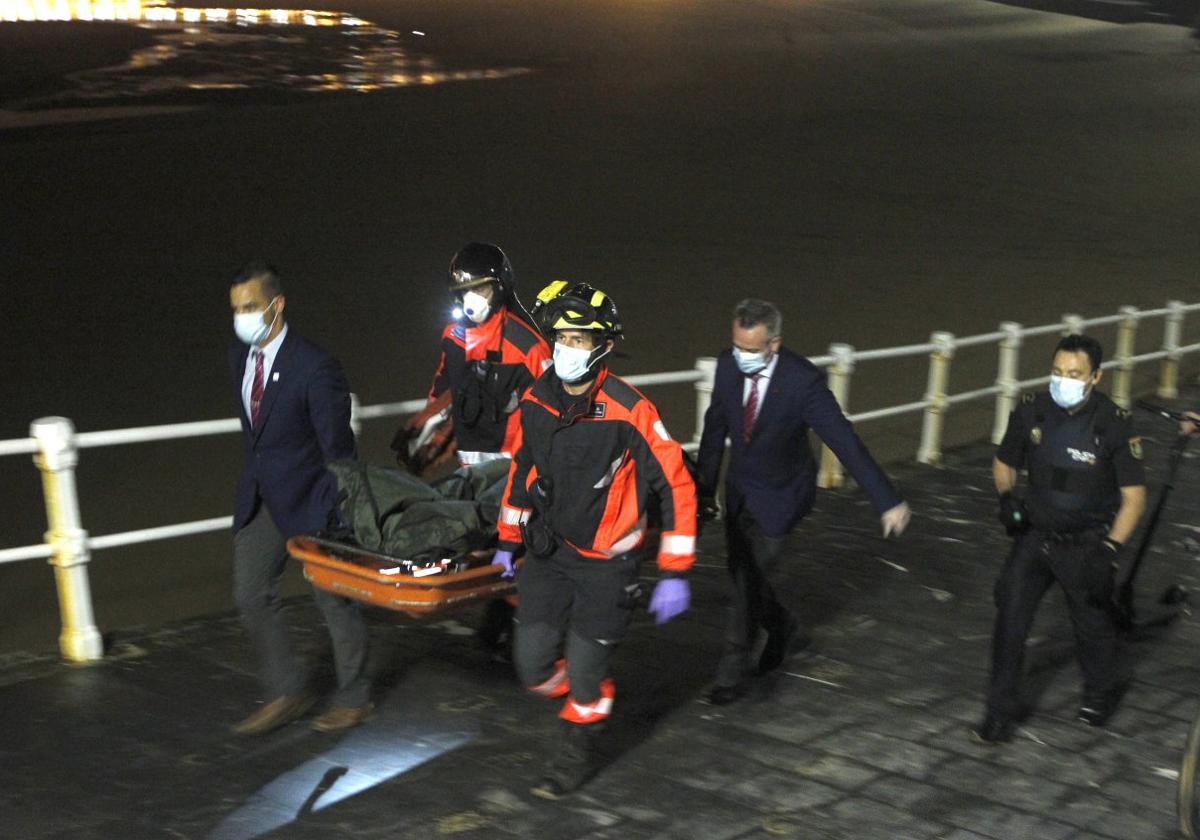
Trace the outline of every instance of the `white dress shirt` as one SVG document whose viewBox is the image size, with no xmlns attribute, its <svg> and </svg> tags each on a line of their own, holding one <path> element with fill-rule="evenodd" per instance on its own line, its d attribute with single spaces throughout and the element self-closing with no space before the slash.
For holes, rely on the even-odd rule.
<svg viewBox="0 0 1200 840">
<path fill-rule="evenodd" d="M 286 335 L 288 328 L 286 322 L 283 328 L 273 340 L 261 348 L 256 345 L 251 346 L 248 354 L 242 382 L 242 396 L 245 413 L 247 418 L 251 418 L 251 399 L 255 370 L 255 359 L 256 353 L 261 351 L 263 355 L 264 387 L 264 393 L 269 382 L 274 361 Z"/>
</svg>

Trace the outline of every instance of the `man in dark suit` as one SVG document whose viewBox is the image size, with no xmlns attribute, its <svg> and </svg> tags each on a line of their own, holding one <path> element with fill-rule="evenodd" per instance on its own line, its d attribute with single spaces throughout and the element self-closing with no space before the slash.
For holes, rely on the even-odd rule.
<svg viewBox="0 0 1200 840">
<path fill-rule="evenodd" d="M 824 373 L 805 358 L 781 346 L 781 312 L 767 301 L 747 299 L 736 305 L 732 330 L 733 349 L 724 351 L 718 358 L 711 403 L 706 413 L 698 458 L 699 510 L 702 518 L 716 518 L 715 492 L 727 439 L 731 441 L 731 458 L 725 480 L 727 560 L 734 587 L 734 599 L 715 685 L 708 698 L 715 704 L 730 703 L 745 695 L 751 670 L 749 660 L 761 627 L 768 635 L 756 667 L 759 674 L 771 672 L 781 664 L 800 631 L 796 619 L 777 599 L 770 579 L 789 532 L 813 506 L 817 466 L 807 439 L 810 428 L 830 447 L 867 494 L 881 518 L 884 537 L 904 531 L 910 516 L 909 508 L 862 443 L 826 385 Z"/>
<path fill-rule="evenodd" d="M 244 433 L 245 464 L 237 487 L 234 515 L 234 595 L 243 623 L 251 637 L 268 703 L 233 728 L 240 735 L 262 734 L 302 716 L 315 701 L 300 661 L 294 656 L 281 609 L 280 582 L 287 561 L 286 540 L 292 536 L 313 533 L 327 527 L 336 509 L 336 481 L 325 465 L 339 459 L 355 457 L 355 442 L 350 426 L 350 397 L 346 379 L 336 358 L 289 329 L 283 315 L 286 302 L 277 271 L 265 263 L 252 262 L 233 279 L 229 295 L 239 342 L 230 351 L 231 373 Z M 365 668 L 368 632 L 358 603 L 315 589 L 315 599 L 326 620 L 332 639 L 338 686 L 331 708 L 312 724 L 315 731 L 340 731 L 362 722 L 372 711 Z"/>
</svg>

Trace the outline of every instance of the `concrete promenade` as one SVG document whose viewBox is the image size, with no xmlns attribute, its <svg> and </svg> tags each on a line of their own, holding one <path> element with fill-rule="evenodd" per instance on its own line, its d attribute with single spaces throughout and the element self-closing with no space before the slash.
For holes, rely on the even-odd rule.
<svg viewBox="0 0 1200 840">
<path fill-rule="evenodd" d="M 372 615 L 377 715 L 344 737 L 316 735 L 300 722 L 260 739 L 236 739 L 228 731 L 257 698 L 249 651 L 235 615 L 228 614 L 117 635 L 110 659 L 95 667 L 68 667 L 49 654 L 12 654 L 0 662 L 0 837 L 39 840 L 54 838 L 436 838 L 804 838 L 808 840 L 1026 840 L 1164 840 L 1175 836 L 1174 774 L 1197 699 L 1200 629 L 1190 613 L 1151 638 L 1126 644 L 1122 658 L 1134 681 L 1108 729 L 1091 729 L 1074 720 L 1079 688 L 1066 612 L 1057 591 L 1047 596 L 1030 646 L 1028 689 L 1038 708 L 1011 745 L 991 749 L 971 742 L 966 729 L 980 716 L 992 616 L 991 585 L 1005 553 L 989 479 L 990 446 L 978 445 L 949 454 L 942 469 L 904 464 L 893 471 L 917 514 L 901 541 L 880 540 L 870 507 L 856 491 L 826 492 L 789 546 L 787 590 L 816 640 L 741 703 L 716 709 L 704 701 L 718 650 L 727 591 L 719 529 L 704 534 L 692 611 L 661 629 L 641 613 L 615 662 L 618 693 L 608 765 L 583 792 L 553 804 L 529 795 L 551 743 L 557 707 L 520 693 L 508 666 L 494 661 L 474 643 L 472 612 L 423 623 L 381 614 Z M 1197 588 L 1196 460 L 1186 460 L 1139 589 L 1143 610 L 1172 581 Z M 329 685 L 328 642 L 310 598 L 289 602 L 288 616 L 308 654 L 326 665 L 318 680 Z M 1141 415 L 1154 500 L 1173 428 Z"/>
</svg>

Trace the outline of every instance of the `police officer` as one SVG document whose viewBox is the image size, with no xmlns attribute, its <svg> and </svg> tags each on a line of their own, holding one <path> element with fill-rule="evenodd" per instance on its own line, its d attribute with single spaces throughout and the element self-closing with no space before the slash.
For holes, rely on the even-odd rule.
<svg viewBox="0 0 1200 840">
<path fill-rule="evenodd" d="M 469 243 L 457 252 L 449 265 L 448 284 L 455 301 L 455 318 L 444 327 L 441 339 L 441 355 L 424 411 L 413 418 L 392 444 L 404 461 L 408 443 L 419 439 L 427 423 L 443 412 L 451 418 L 460 466 L 472 466 L 512 456 L 518 423 L 515 411 L 520 396 L 550 364 L 550 347 L 516 296 L 514 272 L 506 254 L 494 244 Z M 411 465 L 417 473 L 426 465 L 419 460 Z"/>
<path fill-rule="evenodd" d="M 1077 717 L 1091 726 L 1104 726 L 1119 700 L 1115 671 L 1116 629 L 1111 609 L 1114 575 L 1121 549 L 1133 532 L 1146 504 L 1140 439 L 1134 435 L 1130 414 L 1094 388 L 1102 378 L 1100 343 L 1088 336 L 1068 335 L 1059 342 L 1053 357 L 1049 391 L 1026 395 L 1013 412 L 993 463 L 993 478 L 1000 502 L 1000 521 L 1016 542 L 995 586 L 996 616 L 993 635 L 991 680 L 984 721 L 972 731 L 977 739 L 989 745 L 1009 740 L 1025 712 L 1018 695 L 1025 643 L 1040 599 L 1055 580 L 1063 587 L 1075 633 L 1076 649 L 1083 676 L 1083 699 Z M 1024 502 L 1015 493 L 1019 469 L 1028 470 L 1028 491 Z"/>
<path fill-rule="evenodd" d="M 521 439 L 508 480 L 498 526 L 501 540 L 495 561 L 511 568 L 513 553 L 523 545 L 527 553 L 520 576 L 515 653 L 518 675 L 528 690 L 550 698 L 565 698 L 559 741 L 545 774 L 532 793 L 551 800 L 580 787 L 595 771 L 595 744 L 611 711 L 616 689 L 607 674 L 609 658 L 631 619 L 641 547 L 647 538 L 647 506 L 656 503 L 661 524 L 658 559 L 661 576 L 649 605 L 660 624 L 686 610 L 691 596 L 686 576 L 695 558 L 696 490 L 685 466 L 681 447 L 669 436 L 652 402 L 608 370 L 606 360 L 622 330 L 615 305 L 605 293 L 583 283 L 568 287 L 560 282 L 544 313 L 544 326 L 555 335 L 553 368 L 540 377 L 520 401 Z"/>
</svg>

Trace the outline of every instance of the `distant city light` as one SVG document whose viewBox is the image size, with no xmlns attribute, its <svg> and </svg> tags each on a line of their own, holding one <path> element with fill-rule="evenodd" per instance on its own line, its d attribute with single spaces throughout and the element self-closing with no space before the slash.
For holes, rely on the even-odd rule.
<svg viewBox="0 0 1200 840">
<path fill-rule="evenodd" d="M 41 21 L 124 21 L 164 33 L 151 45 L 133 50 L 123 64 L 75 74 L 85 89 L 84 100 L 101 103 L 140 94 L 159 95 L 170 89 L 218 91 L 260 87 L 294 89 L 311 92 L 340 91 L 370 92 L 416 85 L 507 78 L 532 72 L 531 68 L 517 67 L 446 71 L 433 56 L 415 54 L 399 33 L 345 12 L 305 9 L 181 6 L 166 0 L 0 0 L 0 22 Z M 233 26 L 267 29 L 289 27 L 330 27 L 332 37 L 295 38 L 291 35 L 267 34 L 266 40 L 286 39 L 297 48 L 272 54 L 271 61 L 262 61 L 257 46 L 233 31 Z M 190 63 L 176 75 L 158 76 L 145 74 L 146 69 L 162 68 L 180 60 Z M 79 92 L 65 91 L 48 97 L 46 101 L 78 100 Z M 183 40 L 173 35 L 182 29 L 189 36 Z M 424 30 L 410 30 L 414 36 L 425 37 Z M 313 54 L 324 67 L 314 65 Z"/>
</svg>

